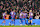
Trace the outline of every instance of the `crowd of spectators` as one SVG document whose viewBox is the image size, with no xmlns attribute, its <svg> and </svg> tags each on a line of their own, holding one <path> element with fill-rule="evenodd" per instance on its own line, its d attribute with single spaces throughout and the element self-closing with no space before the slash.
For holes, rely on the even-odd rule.
<svg viewBox="0 0 40 27">
<path fill-rule="evenodd" d="M 7 11 L 7 14 L 10 14 L 10 11 L 15 9 L 17 19 L 18 18 L 19 18 L 20 11 L 27 11 L 28 15 L 29 14 L 29 10 L 32 10 L 34 15 L 33 14 L 33 19 L 40 19 L 40 1 L 38 0 L 0 0 L 0 19 L 2 19 L 2 13 L 6 11 Z M 9 19 L 10 19 L 10 18 L 9 17 Z"/>
</svg>

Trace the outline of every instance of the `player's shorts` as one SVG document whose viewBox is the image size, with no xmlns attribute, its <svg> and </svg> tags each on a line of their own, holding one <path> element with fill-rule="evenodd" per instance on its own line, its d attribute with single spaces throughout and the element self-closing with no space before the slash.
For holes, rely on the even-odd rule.
<svg viewBox="0 0 40 27">
<path fill-rule="evenodd" d="M 20 19 L 20 23 L 23 23 L 23 19 L 21 17 Z"/>
<path fill-rule="evenodd" d="M 5 20 L 4 17 L 3 20 Z"/>
<path fill-rule="evenodd" d="M 29 18 L 29 20 L 32 20 L 34 18 Z"/>
<path fill-rule="evenodd" d="M 26 20 L 26 18 L 23 18 L 23 20 Z"/>
<path fill-rule="evenodd" d="M 21 23 L 23 21 L 22 17 L 21 19 L 20 17 Z"/>
<path fill-rule="evenodd" d="M 15 18 L 10 18 L 13 19 L 15 22 Z"/>
</svg>

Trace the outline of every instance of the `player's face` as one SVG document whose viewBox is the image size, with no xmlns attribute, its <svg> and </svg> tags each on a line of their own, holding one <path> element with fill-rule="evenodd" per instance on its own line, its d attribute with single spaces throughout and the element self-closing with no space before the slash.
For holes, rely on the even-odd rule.
<svg viewBox="0 0 40 27">
<path fill-rule="evenodd" d="M 14 11 L 15 13 L 15 10 Z"/>
<path fill-rule="evenodd" d="M 6 11 L 5 13 L 7 13 Z"/>
<path fill-rule="evenodd" d="M 22 11 L 23 13 L 25 12 L 23 11 Z"/>
<path fill-rule="evenodd" d="M 29 11 L 32 12 L 32 10 Z"/>
</svg>

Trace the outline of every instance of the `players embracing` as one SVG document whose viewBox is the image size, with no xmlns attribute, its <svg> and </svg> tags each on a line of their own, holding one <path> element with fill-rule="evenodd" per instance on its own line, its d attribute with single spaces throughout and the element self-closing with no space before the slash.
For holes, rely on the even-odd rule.
<svg viewBox="0 0 40 27">
<path fill-rule="evenodd" d="M 28 17 L 27 11 L 22 11 L 20 14 L 20 18 L 19 16 L 20 20 L 20 25 L 22 25 L 24 20 L 25 20 L 25 26 L 27 23 L 26 24 L 27 15 Z"/>
<path fill-rule="evenodd" d="M 23 14 L 23 20 L 25 20 L 25 26 L 27 23 L 26 20 L 27 22 L 27 18 L 28 16 L 27 11 L 24 11 Z"/>
<path fill-rule="evenodd" d="M 23 23 L 23 10 L 20 14 L 19 19 L 20 17 L 20 25 L 24 24 Z"/>
</svg>

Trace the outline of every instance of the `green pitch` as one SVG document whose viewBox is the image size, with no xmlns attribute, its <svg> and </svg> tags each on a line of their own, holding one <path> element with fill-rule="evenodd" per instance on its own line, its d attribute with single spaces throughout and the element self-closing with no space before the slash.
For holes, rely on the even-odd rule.
<svg viewBox="0 0 40 27">
<path fill-rule="evenodd" d="M 40 25 L 31 25 L 33 26 L 29 25 L 30 26 L 26 25 L 22 25 L 24 26 L 0 26 L 1 27 L 40 27 Z"/>
</svg>

